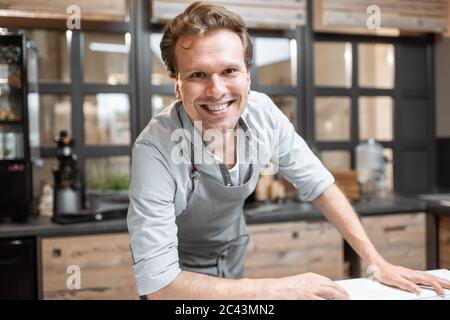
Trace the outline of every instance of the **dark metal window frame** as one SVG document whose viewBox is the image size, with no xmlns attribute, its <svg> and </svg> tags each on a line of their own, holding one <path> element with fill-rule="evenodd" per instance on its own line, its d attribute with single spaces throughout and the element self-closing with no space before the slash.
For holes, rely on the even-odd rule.
<svg viewBox="0 0 450 320">
<path fill-rule="evenodd" d="M 127 0 L 127 8 L 131 17 L 129 21 L 81 21 L 81 30 L 72 30 L 72 37 L 69 50 L 70 78 L 69 82 L 40 82 L 38 86 L 39 94 L 69 95 L 71 104 L 71 125 L 72 135 L 75 140 L 74 152 L 78 155 L 81 184 L 85 186 L 85 163 L 87 158 L 115 156 L 129 156 L 131 151 L 131 144 L 137 136 L 139 127 L 137 123 L 138 116 L 137 105 L 137 81 L 136 72 L 138 64 L 136 57 L 136 47 L 139 42 L 137 34 L 140 30 L 137 24 L 140 6 L 148 1 L 138 0 Z M 130 113 L 129 117 L 130 125 L 130 145 L 86 145 L 84 139 L 85 131 L 83 109 L 84 96 L 98 93 L 123 93 L 129 96 Z M 132 37 L 129 55 L 129 80 L 127 84 L 115 85 L 92 83 L 84 82 L 84 64 L 83 35 L 89 32 L 116 34 L 130 33 Z M 67 31 L 66 21 L 58 19 L 26 19 L 8 18 L 2 22 L 6 27 L 34 30 Z M 56 147 L 42 146 L 41 155 L 44 159 L 56 157 Z"/>
<path fill-rule="evenodd" d="M 352 47 L 352 79 L 350 88 L 338 87 L 328 87 L 316 85 L 315 84 L 313 75 L 312 81 L 313 85 L 312 96 L 313 103 L 311 104 L 310 119 L 311 134 L 319 151 L 338 150 L 349 151 L 351 156 L 351 168 L 355 168 L 355 156 L 354 149 L 361 141 L 359 138 L 359 105 L 358 101 L 360 97 L 370 96 L 373 97 L 388 96 L 393 99 L 393 141 L 380 141 L 384 148 L 392 148 L 394 155 L 396 151 L 397 132 L 395 123 L 397 118 L 396 107 L 397 102 L 395 98 L 399 89 L 397 79 L 397 63 L 395 63 L 395 74 L 394 87 L 390 89 L 368 88 L 359 86 L 359 74 L 358 45 L 363 43 L 380 44 L 389 44 L 393 45 L 396 53 L 398 52 L 397 38 L 361 36 L 325 34 L 319 33 L 314 33 L 311 47 L 312 51 L 316 42 L 335 42 L 350 43 Z M 314 98 L 324 96 L 340 96 L 349 97 L 351 101 L 350 112 L 350 141 L 317 141 L 315 138 L 315 121 Z M 312 69 L 315 61 L 311 61 Z"/>
<path fill-rule="evenodd" d="M 399 165 L 402 151 L 406 148 L 423 150 L 424 146 L 411 143 L 401 142 L 397 139 L 401 124 L 398 118 L 397 106 L 402 97 L 409 96 L 429 99 L 430 106 L 434 106 L 434 63 L 432 37 L 416 38 L 399 38 L 372 36 L 317 33 L 312 30 L 312 5 L 308 0 L 308 22 L 306 26 L 290 30 L 269 30 L 249 29 L 251 37 L 275 37 L 297 39 L 297 82 L 295 86 L 287 85 L 265 85 L 257 83 L 257 69 L 251 68 L 252 89 L 271 95 L 295 96 L 297 103 L 297 126 L 301 135 L 309 145 L 317 147 L 320 151 L 337 150 L 349 151 L 351 156 L 351 167 L 355 167 L 354 149 L 359 142 L 358 123 L 358 97 L 363 96 L 393 96 L 394 140 L 381 143 L 386 148 L 392 148 L 394 155 L 394 168 Z M 75 151 L 80 157 L 80 169 L 84 168 L 86 157 L 130 155 L 132 143 L 147 124 L 151 117 L 151 99 L 153 95 L 174 95 L 174 84 L 152 85 L 151 80 L 151 54 L 150 37 L 152 33 L 162 32 L 163 24 L 149 24 L 150 2 L 143 0 L 128 0 L 130 22 L 82 22 L 82 31 L 73 31 L 70 58 L 70 83 L 41 83 L 38 90 L 43 94 L 67 94 L 71 96 L 72 124 L 73 135 L 76 141 Z M 84 94 L 105 93 L 128 93 L 130 101 L 131 146 L 84 146 L 84 120 L 81 112 Z M 82 32 L 97 32 L 120 33 L 130 32 L 131 36 L 131 46 L 129 56 L 129 83 L 125 85 L 89 84 L 83 83 Z M 314 41 L 350 42 L 352 46 L 352 88 L 334 88 L 315 86 L 314 77 Z M 386 43 L 393 44 L 395 48 L 395 84 L 393 89 L 382 89 L 362 88 L 358 87 L 358 62 L 357 43 Z M 351 137 L 350 141 L 320 142 L 315 141 L 315 125 L 314 102 L 315 96 L 347 96 L 351 98 Z M 421 91 L 404 89 L 399 82 L 399 73 L 404 71 L 399 69 L 400 45 L 414 41 L 427 46 L 427 89 Z M 31 29 L 66 30 L 65 21 L 55 21 L 44 19 L 8 19 L 9 26 Z M 434 109 L 431 107 L 428 126 L 429 140 L 430 167 L 434 162 Z M 42 147 L 42 155 L 46 158 L 55 156 L 55 148 Z M 84 184 L 84 173 L 82 169 L 82 181 Z M 394 186 L 399 182 L 395 176 Z"/>
<path fill-rule="evenodd" d="M 403 88 L 399 76 L 405 72 L 404 67 L 400 62 L 401 56 L 401 46 L 406 43 L 413 43 L 427 46 L 428 51 L 432 51 L 432 35 L 419 38 L 400 38 L 373 36 L 316 33 L 312 33 L 312 40 L 309 44 L 313 56 L 314 45 L 316 41 L 350 42 L 352 46 L 352 88 L 343 88 L 316 86 L 314 80 L 312 69 L 310 82 L 313 86 L 313 91 L 306 93 L 311 95 L 307 110 L 309 126 L 309 136 L 314 137 L 315 131 L 314 98 L 318 96 L 346 96 L 351 98 L 351 136 L 350 141 L 323 142 L 314 140 L 317 147 L 320 151 L 337 150 L 349 151 L 351 156 L 351 168 L 355 168 L 355 155 L 354 148 L 360 143 L 359 134 L 359 109 L 358 98 L 365 96 L 390 96 L 393 100 L 393 141 L 378 141 L 383 147 L 392 149 L 393 155 L 394 177 L 394 189 L 402 189 L 401 183 L 396 170 L 400 165 L 402 152 L 407 148 L 413 148 L 424 149 L 424 144 L 410 144 L 403 142 L 399 139 L 402 128 L 399 106 L 405 96 L 421 99 L 428 99 L 430 108 L 428 120 L 426 124 L 430 132 L 434 130 L 434 120 L 433 70 L 434 58 L 431 52 L 427 53 L 427 66 L 428 70 L 427 83 L 427 89 L 409 89 Z M 384 89 L 360 87 L 358 82 L 359 78 L 358 45 L 363 43 L 382 44 L 392 44 L 395 49 L 395 72 L 394 87 L 390 89 Z M 426 168 L 430 174 L 431 185 L 434 185 L 434 178 L 432 167 L 434 156 L 434 140 L 432 134 L 428 134 L 427 146 L 431 147 L 428 151 L 430 159 L 430 168 Z M 313 69 L 314 62 L 312 59 L 308 64 Z"/>
</svg>

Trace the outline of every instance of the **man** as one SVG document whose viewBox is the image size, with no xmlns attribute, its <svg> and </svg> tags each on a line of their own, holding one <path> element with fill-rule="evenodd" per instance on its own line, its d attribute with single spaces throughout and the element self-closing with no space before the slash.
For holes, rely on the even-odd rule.
<svg viewBox="0 0 450 320">
<path fill-rule="evenodd" d="M 154 299 L 347 299 L 347 293 L 330 279 L 311 273 L 294 275 L 278 279 L 249 279 L 243 277 L 247 239 L 243 211 L 243 202 L 254 190 L 263 165 L 271 162 L 276 163 L 282 173 L 299 188 L 303 199 L 314 203 L 372 269 L 376 278 L 383 283 L 414 292 L 419 292 L 418 284 L 430 285 L 441 295 L 444 287 L 450 289 L 450 282 L 426 274 L 390 264 L 381 257 L 368 238 L 350 204 L 334 183 L 334 178 L 313 154 L 288 120 L 265 94 L 250 91 L 250 69 L 252 56 L 252 45 L 244 23 L 241 18 L 221 7 L 197 1 L 167 24 L 161 44 L 162 56 L 171 77 L 175 78 L 177 101 L 153 118 L 137 139 L 133 148 L 128 225 L 135 272 L 139 294 Z"/>
</svg>

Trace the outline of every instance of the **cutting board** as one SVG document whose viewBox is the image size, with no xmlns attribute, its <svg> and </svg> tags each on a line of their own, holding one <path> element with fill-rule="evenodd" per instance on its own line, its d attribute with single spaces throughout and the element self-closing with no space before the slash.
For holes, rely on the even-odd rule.
<svg viewBox="0 0 450 320">
<path fill-rule="evenodd" d="M 450 290 L 445 289 L 446 297 L 439 297 L 436 292 L 432 290 L 421 288 L 422 292 L 418 295 L 398 289 L 387 286 L 373 280 L 364 278 L 336 281 L 337 284 L 347 291 L 351 300 L 413 300 L 417 299 L 430 300 L 450 300 Z M 440 269 L 427 271 L 427 273 L 450 280 L 450 271 L 446 269 Z"/>
</svg>

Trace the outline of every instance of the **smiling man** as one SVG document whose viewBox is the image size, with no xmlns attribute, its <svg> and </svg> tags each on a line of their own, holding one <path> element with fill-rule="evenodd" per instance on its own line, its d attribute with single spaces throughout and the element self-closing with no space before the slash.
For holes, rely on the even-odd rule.
<svg viewBox="0 0 450 320">
<path fill-rule="evenodd" d="M 430 285 L 441 294 L 443 287 L 450 288 L 449 282 L 424 273 L 393 265 L 384 260 L 372 245 L 351 206 L 334 183 L 334 178 L 311 151 L 289 121 L 268 96 L 250 90 L 250 71 L 252 55 L 252 43 L 244 23 L 240 17 L 221 7 L 196 1 L 166 25 L 161 45 L 162 55 L 170 76 L 175 79 L 177 100 L 152 119 L 133 145 L 128 225 L 134 268 L 139 294 L 148 298 L 170 299 L 348 299 L 345 291 L 328 278 L 313 273 L 299 274 L 277 279 L 250 279 L 244 277 L 244 266 L 248 240 L 243 212 L 244 201 L 255 189 L 261 170 L 269 163 L 275 163 L 283 175 L 298 187 L 304 200 L 313 202 L 374 271 L 374 277 L 384 283 L 414 292 L 419 290 L 418 284 Z M 181 152 L 173 152 L 181 146 Z"/>
<path fill-rule="evenodd" d="M 207 145 L 211 151 L 229 167 L 233 167 L 235 163 L 235 142 L 236 136 L 233 131 L 241 115 L 245 109 L 250 91 L 250 75 L 245 61 L 243 45 L 240 37 L 234 32 L 230 30 L 217 28 L 219 29 L 199 35 L 192 35 L 188 34 L 178 39 L 174 48 L 175 70 L 177 70 L 176 95 L 183 103 L 184 109 L 193 123 L 198 123 L 201 128 L 196 128 L 203 133 L 209 130 L 210 135 L 215 138 Z M 169 48 L 174 44 L 169 42 Z"/>
<path fill-rule="evenodd" d="M 175 56 L 178 70 L 176 92 L 177 96 L 185 105 L 185 109 L 192 121 L 198 120 L 204 122 L 204 128 L 215 128 L 220 130 L 233 129 L 245 108 L 250 90 L 250 75 L 244 60 L 244 52 L 242 42 L 238 35 L 228 29 L 220 29 L 200 35 L 187 35 L 178 40 L 175 49 Z"/>
</svg>

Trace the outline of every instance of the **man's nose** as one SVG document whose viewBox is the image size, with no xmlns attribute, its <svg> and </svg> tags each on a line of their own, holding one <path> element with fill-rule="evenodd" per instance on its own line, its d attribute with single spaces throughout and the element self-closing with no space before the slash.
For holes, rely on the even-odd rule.
<svg viewBox="0 0 450 320">
<path fill-rule="evenodd" d="M 209 79 L 207 83 L 206 92 L 207 97 L 212 97 L 216 99 L 220 99 L 224 94 L 226 89 L 225 85 L 219 75 L 213 74 Z"/>
</svg>

